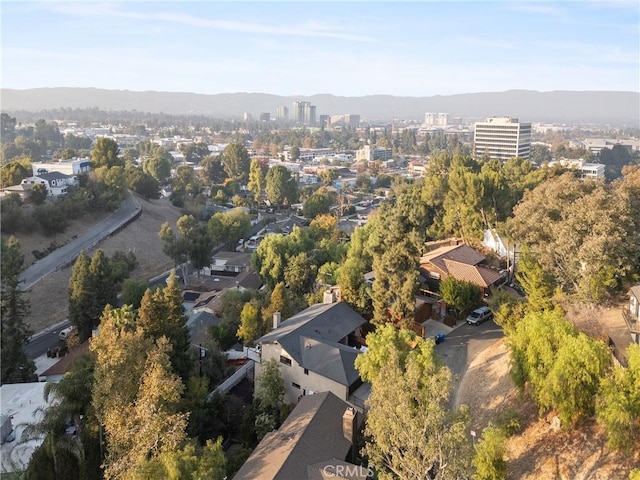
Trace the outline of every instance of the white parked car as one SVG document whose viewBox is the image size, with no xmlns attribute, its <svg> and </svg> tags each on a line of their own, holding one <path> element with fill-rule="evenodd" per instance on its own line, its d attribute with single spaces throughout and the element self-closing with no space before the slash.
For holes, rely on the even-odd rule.
<svg viewBox="0 0 640 480">
<path fill-rule="evenodd" d="M 484 321 L 489 320 L 493 318 L 493 314 L 489 308 L 485 306 L 476 309 L 466 318 L 466 322 L 470 325 L 478 325 L 484 322 Z"/>
</svg>

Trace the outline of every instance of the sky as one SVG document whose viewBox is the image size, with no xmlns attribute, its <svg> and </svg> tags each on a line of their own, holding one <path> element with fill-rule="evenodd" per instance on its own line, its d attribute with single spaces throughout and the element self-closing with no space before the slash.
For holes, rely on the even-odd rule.
<svg viewBox="0 0 640 480">
<path fill-rule="evenodd" d="M 344 97 L 382 94 L 402 96 L 426 96 L 522 89 L 543 91 L 564 90 L 640 91 L 640 1 L 593 1 L 583 0 L 555 2 L 485 1 L 342 2 L 272 1 L 248 2 L 189 1 L 41 2 L 0 0 L 2 88 L 85 87 L 139 91 L 193 92 L 206 94 L 252 92 L 289 96 L 328 93 Z"/>
</svg>

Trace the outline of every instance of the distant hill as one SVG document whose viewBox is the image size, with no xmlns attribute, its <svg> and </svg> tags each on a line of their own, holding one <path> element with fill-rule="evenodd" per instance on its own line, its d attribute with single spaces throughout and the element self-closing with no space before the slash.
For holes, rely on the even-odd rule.
<svg viewBox="0 0 640 480">
<path fill-rule="evenodd" d="M 35 112 L 60 108 L 96 108 L 109 111 L 133 111 L 174 114 L 192 114 L 226 118 L 240 118 L 245 111 L 257 117 L 260 112 L 268 112 L 274 117 L 277 106 L 286 106 L 291 110 L 292 101 L 309 101 L 317 107 L 317 115 L 325 114 L 334 115 L 348 113 L 360 114 L 363 119 L 388 120 L 392 118 L 422 120 L 425 112 L 443 112 L 468 120 L 479 119 L 489 116 L 506 116 L 519 117 L 521 121 L 568 123 L 603 123 L 640 127 L 640 92 L 588 91 L 564 91 L 542 92 L 523 90 L 514 90 L 492 93 L 477 93 L 424 97 L 401 97 L 386 95 L 375 95 L 359 97 L 341 97 L 328 94 L 320 94 L 307 97 L 301 96 L 281 96 L 259 93 L 229 93 L 212 95 L 150 91 L 142 92 L 88 88 L 39 88 L 26 90 L 0 89 L 1 106 L 3 111 L 9 112 L 21 110 Z"/>
</svg>

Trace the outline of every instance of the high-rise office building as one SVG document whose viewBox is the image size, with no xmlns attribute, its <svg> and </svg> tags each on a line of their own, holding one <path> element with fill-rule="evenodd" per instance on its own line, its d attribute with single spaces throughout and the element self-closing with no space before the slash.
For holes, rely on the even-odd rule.
<svg viewBox="0 0 640 480">
<path fill-rule="evenodd" d="M 316 106 L 309 103 L 308 102 L 306 106 L 305 104 L 304 115 L 304 123 L 308 125 L 312 125 L 312 126 L 316 124 Z"/>
<path fill-rule="evenodd" d="M 294 101 L 293 104 L 293 109 L 292 114 L 295 121 L 300 124 L 304 124 L 305 116 L 305 109 L 306 105 L 310 105 L 310 102 Z"/>
<path fill-rule="evenodd" d="M 311 104 L 310 102 L 301 101 L 293 102 L 293 116 L 295 121 L 300 124 L 312 125 L 316 125 L 316 106 Z"/>
<path fill-rule="evenodd" d="M 324 114 L 323 115 L 319 115 L 318 119 L 319 125 L 322 127 L 327 128 L 330 126 L 331 122 L 330 119 L 332 118 L 328 115 Z"/>
<path fill-rule="evenodd" d="M 424 124 L 428 126 L 441 126 L 443 127 L 449 124 L 449 113 L 434 113 L 426 112 L 425 117 Z"/>
<path fill-rule="evenodd" d="M 495 159 L 503 161 L 514 157 L 529 158 L 531 141 L 531 123 L 519 123 L 518 118 L 504 117 L 490 117 L 484 122 L 478 122 L 475 124 L 474 145 L 474 152 L 477 159 L 487 154 L 490 159 Z"/>
<path fill-rule="evenodd" d="M 276 118 L 280 120 L 287 120 L 289 116 L 289 111 L 288 107 L 284 106 L 278 106 L 276 110 Z"/>
</svg>

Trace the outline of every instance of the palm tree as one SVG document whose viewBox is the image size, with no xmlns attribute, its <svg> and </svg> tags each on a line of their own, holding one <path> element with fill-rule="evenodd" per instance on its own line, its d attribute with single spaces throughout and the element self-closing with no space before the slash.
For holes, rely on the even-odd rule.
<svg viewBox="0 0 640 480">
<path fill-rule="evenodd" d="M 67 479 L 76 478 L 83 480 L 87 478 L 85 447 L 83 443 L 83 430 L 91 404 L 91 386 L 93 382 L 93 359 L 88 353 L 75 360 L 67 374 L 57 383 L 49 383 L 45 386 L 44 393 L 45 401 L 49 402 L 49 407 L 40 410 L 41 418 L 38 422 L 27 425 L 22 435 L 21 442 L 44 438 L 43 442 L 39 448 L 44 450 L 38 455 L 34 454 L 34 459 L 29 466 L 30 476 L 34 474 L 38 477 L 39 470 L 52 467 L 43 462 L 50 458 L 53 468 L 47 477 L 57 479 Z M 67 461 L 61 461 L 72 457 L 75 461 L 74 468 L 69 468 Z M 72 428 L 68 434 L 70 424 Z M 70 470 L 76 471 L 74 475 Z"/>
</svg>

